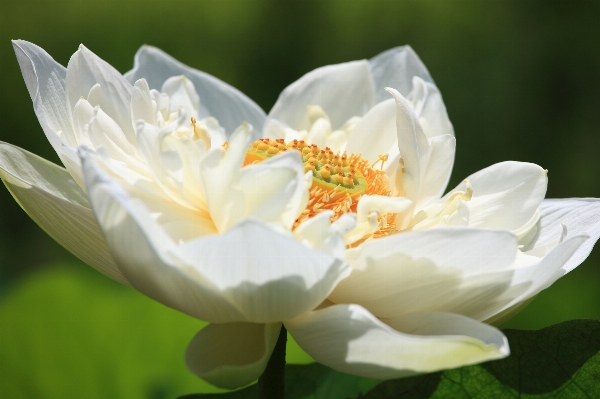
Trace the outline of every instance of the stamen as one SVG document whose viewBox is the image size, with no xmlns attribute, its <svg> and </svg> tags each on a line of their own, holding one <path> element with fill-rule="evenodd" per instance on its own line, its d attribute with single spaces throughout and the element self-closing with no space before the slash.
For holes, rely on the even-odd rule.
<svg viewBox="0 0 600 399">
<path fill-rule="evenodd" d="M 263 161 L 283 151 L 292 150 L 300 152 L 304 165 L 304 172 L 312 171 L 313 183 L 309 193 L 309 200 L 306 208 L 294 224 L 293 228 L 310 218 L 326 210 L 333 211 L 332 223 L 345 213 L 352 212 L 356 213 L 359 199 L 364 195 L 390 195 L 387 177 L 383 171 L 383 165 L 388 159 L 388 155 L 380 155 L 378 160 L 370 167 L 367 160 L 361 158 L 360 154 L 335 154 L 328 146 L 323 149 L 314 144 L 309 144 L 301 140 L 292 140 L 286 143 L 283 139 L 261 139 L 254 142 L 247 151 L 244 166 Z M 370 236 L 377 237 L 387 235 L 395 231 L 395 214 L 369 215 L 381 228 Z M 380 161 L 382 166 L 379 170 L 373 169 Z M 364 237 L 361 242 L 368 238 Z"/>
</svg>

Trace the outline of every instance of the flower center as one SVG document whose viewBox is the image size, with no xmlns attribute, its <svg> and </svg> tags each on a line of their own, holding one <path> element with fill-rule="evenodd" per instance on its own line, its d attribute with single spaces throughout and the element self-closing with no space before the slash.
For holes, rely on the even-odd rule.
<svg viewBox="0 0 600 399">
<path fill-rule="evenodd" d="M 293 228 L 308 219 L 326 210 L 331 210 L 334 214 L 331 221 L 335 221 L 343 214 L 349 212 L 357 213 L 357 204 L 362 195 L 380 195 L 389 196 L 388 179 L 383 171 L 374 169 L 377 163 L 386 161 L 386 156 L 381 156 L 378 161 L 371 165 L 359 155 L 342 153 L 335 153 L 328 147 L 322 149 L 315 145 L 311 145 L 302 140 L 292 140 L 287 143 L 282 139 L 259 139 L 253 143 L 247 151 L 244 166 L 260 162 L 285 151 L 295 150 L 301 153 L 305 172 L 311 171 L 313 175 L 313 182 L 307 207 L 296 221 Z M 379 217 L 382 228 L 373 236 L 387 235 L 395 228 L 394 224 L 395 214 L 386 214 Z"/>
</svg>

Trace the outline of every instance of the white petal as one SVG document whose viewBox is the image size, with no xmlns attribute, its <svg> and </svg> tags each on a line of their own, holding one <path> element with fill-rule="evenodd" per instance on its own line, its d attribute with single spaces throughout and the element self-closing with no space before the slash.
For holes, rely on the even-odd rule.
<svg viewBox="0 0 600 399">
<path fill-rule="evenodd" d="M 224 294 L 214 287 L 199 271 L 179 266 L 174 258 L 167 253 L 176 245 L 169 236 L 151 216 L 141 201 L 132 201 L 124 190 L 113 181 L 108 176 L 97 164 L 93 154 L 82 150 L 81 154 L 85 177 L 91 204 L 113 259 L 132 287 L 153 299 L 165 305 L 181 311 L 193 317 L 212 322 L 223 322 L 246 321 L 245 317 L 228 301 Z"/>
<path fill-rule="evenodd" d="M 563 267 L 564 272 L 571 271 L 586 259 L 600 235 L 600 199 L 590 198 L 572 198 L 568 199 L 545 199 L 542 203 L 542 212 L 538 228 L 538 235 L 530 245 L 524 249 L 536 248 L 552 241 L 561 234 L 561 224 L 565 225 L 568 232 L 568 237 L 582 234 L 586 234 L 590 237 L 576 252 Z"/>
<path fill-rule="evenodd" d="M 224 232 L 242 219 L 245 213 L 245 196 L 238 186 L 240 173 L 252 132 L 250 125 L 243 124 L 232 134 L 227 151 L 223 156 L 221 148 L 212 149 L 201 162 L 200 169 L 204 186 L 204 193 L 211 216 L 219 232 Z"/>
<path fill-rule="evenodd" d="M 309 197 L 309 192 L 305 185 L 305 174 L 299 151 L 289 151 L 254 165 L 249 165 L 243 168 L 240 173 L 239 187 L 244 194 L 246 207 L 245 216 L 255 218 L 263 222 L 280 222 L 290 231 L 295 221 L 306 207 Z"/>
<path fill-rule="evenodd" d="M 227 324 L 211 324 L 204 328 L 194 336 L 187 349 L 185 358 L 187 366 L 192 372 L 212 384 L 222 388 L 233 389 L 247 385 L 260 377 L 265 369 L 278 338 L 281 327 L 281 323 L 265 324 L 239 323 L 229 323 Z"/>
<path fill-rule="evenodd" d="M 375 85 L 376 102 L 380 102 L 389 98 L 384 91 L 384 87 L 391 87 L 397 89 L 404 97 L 408 96 L 412 89 L 413 77 L 418 76 L 426 82 L 434 82 L 425 66 L 411 47 L 407 45 L 405 46 L 393 48 L 382 53 L 369 60 L 371 71 Z"/>
<path fill-rule="evenodd" d="M 174 112 L 181 108 L 185 109 L 187 116 L 196 118 L 198 115 L 197 113 L 200 107 L 200 99 L 196 91 L 192 82 L 184 76 L 175 76 L 168 79 L 163 83 L 161 92 L 167 94 L 170 98 L 170 102 L 171 112 Z"/>
<path fill-rule="evenodd" d="M 535 257 L 529 257 L 520 254 L 518 258 L 510 288 L 493 302 L 481 306 L 478 312 L 472 315 L 478 319 L 493 322 L 497 316 L 502 316 L 504 322 L 522 309 L 519 305 L 531 299 L 541 291 L 549 286 L 565 274 L 564 266 L 568 264 L 572 258 L 589 240 L 587 236 L 582 235 L 569 238 L 562 242 L 541 260 Z M 504 312 L 512 308 L 510 315 Z"/>
<path fill-rule="evenodd" d="M 428 138 L 448 134 L 453 136 L 454 132 L 453 127 L 448 117 L 447 111 L 442 99 L 441 94 L 436 86 L 431 82 L 427 82 L 416 76 L 413 79 L 413 89 L 407 97 L 408 100 L 411 101 L 416 114 L 420 120 L 425 121 L 426 128 L 424 129 Z"/>
<path fill-rule="evenodd" d="M 135 144 L 135 134 L 130 112 L 130 107 L 132 91 L 132 85 L 115 69 L 81 44 L 79 49 L 71 58 L 67 67 L 66 82 L 66 91 L 68 102 L 71 110 L 81 97 L 87 97 L 92 87 L 99 83 L 105 101 L 98 104 L 91 102 L 93 106 L 99 105 L 120 127 L 131 144 Z"/>
<path fill-rule="evenodd" d="M 348 245 L 358 241 L 366 235 L 374 233 L 381 228 L 378 218 L 382 215 L 389 213 L 399 213 L 411 207 L 413 202 L 403 197 L 392 197 L 376 195 L 363 195 L 360 199 L 357 206 L 357 224 L 353 230 L 346 234 L 345 239 Z"/>
<path fill-rule="evenodd" d="M 96 107 L 89 122 L 88 129 L 89 137 L 96 150 L 103 146 L 111 158 L 126 163 L 132 163 L 133 149 L 125 137 L 122 131 L 117 123 L 99 107 Z"/>
<path fill-rule="evenodd" d="M 89 135 L 89 125 L 90 121 L 94 115 L 94 109 L 88 101 L 82 98 L 76 103 L 76 104 L 72 112 L 76 143 L 74 147 L 77 147 L 81 145 L 87 146 L 91 148 L 95 148 L 95 145 L 93 144 Z"/>
<path fill-rule="evenodd" d="M 66 170 L 29 152 L 5 143 L 0 143 L 0 176 L 17 202 L 40 227 L 61 245 L 88 264 L 105 275 L 125 285 L 130 285 L 112 260 L 102 234 L 99 229 L 85 194 L 73 180 Z"/>
<path fill-rule="evenodd" d="M 317 249 L 341 259 L 344 257 L 346 246 L 344 236 L 356 226 L 356 218 L 354 214 L 346 213 L 332 224 L 330 220 L 333 215 L 333 211 L 324 211 L 309 219 L 300 224 L 293 232 L 294 237 L 299 241 L 304 243 L 312 248 Z"/>
<path fill-rule="evenodd" d="M 337 283 L 349 273 L 348 266 L 330 256 L 308 248 L 290 237 L 284 236 L 256 221 L 246 220 L 221 235 L 211 235 L 177 245 L 161 227 L 140 200 L 133 199 L 101 169 L 95 155 L 82 149 L 81 154 L 91 203 L 114 260 L 133 287 L 157 301 L 200 319 L 218 323 L 241 321 L 269 323 L 296 316 L 315 307 L 327 297 Z"/>
<path fill-rule="evenodd" d="M 224 234 L 203 238 L 189 242 L 172 250 L 174 256 L 178 257 L 188 268 L 199 271 L 245 316 L 245 320 L 255 322 L 275 322 L 295 317 L 304 312 L 314 308 L 326 299 L 337 283 L 349 273 L 349 268 L 340 261 L 322 252 L 313 250 L 291 238 L 278 233 L 262 224 L 251 220 L 246 220 Z"/>
<path fill-rule="evenodd" d="M 392 317 L 411 311 L 460 310 L 469 298 L 479 297 L 485 292 L 501 292 L 506 290 L 511 280 L 512 271 L 503 272 L 512 265 L 517 249 L 517 238 L 508 232 L 449 227 L 442 229 L 435 229 L 419 232 L 403 233 L 367 241 L 355 249 L 347 250 L 345 259 L 353 268 L 352 274 L 338 285 L 328 299 L 335 303 L 355 303 L 363 306 L 378 317 Z M 493 276 L 484 278 L 479 276 L 492 272 Z"/>
<path fill-rule="evenodd" d="M 418 201 L 416 205 L 417 210 L 425 206 L 432 201 L 440 198 L 444 192 L 449 181 L 454 161 L 456 141 L 453 135 L 447 134 L 433 137 L 429 141 L 429 151 L 423 173 Z"/>
<path fill-rule="evenodd" d="M 145 79 L 141 79 L 135 82 L 132 93 L 131 106 L 131 115 L 133 123 L 135 123 L 141 119 L 148 123 L 153 124 L 157 124 L 156 115 L 156 104 L 153 104 L 152 94 L 151 93 L 148 85 Z"/>
<path fill-rule="evenodd" d="M 458 367 L 506 357 L 509 353 L 507 340 L 499 330 L 459 315 L 439 313 L 431 313 L 408 315 L 402 319 L 390 320 L 393 328 L 379 320 L 359 305 L 336 305 L 321 310 L 309 312 L 302 316 L 284 323 L 288 330 L 300 346 L 317 361 L 339 371 L 370 378 L 388 379 Z"/>
<path fill-rule="evenodd" d="M 199 118 L 211 116 L 216 118 L 229 134 L 245 121 L 255 128 L 255 139 L 259 138 L 266 116 L 263 110 L 255 103 L 241 92 L 224 82 L 210 75 L 184 65 L 159 49 L 151 46 L 142 46 L 136 54 L 134 68 L 124 75 L 132 83 L 141 78 L 145 78 L 150 88 L 159 90 L 167 79 L 173 76 L 183 75 L 192 81 L 201 101 L 198 113 Z"/>
<path fill-rule="evenodd" d="M 388 99 L 379 103 L 369 110 L 349 135 L 346 149 L 347 153 L 361 154 L 362 158 L 366 159 L 373 163 L 379 159 L 379 155 L 389 154 L 391 148 L 397 145 L 396 112 L 396 105 L 394 99 Z"/>
<path fill-rule="evenodd" d="M 473 188 L 473 196 L 467 204 L 470 211 L 470 219 L 469 226 L 491 229 L 498 229 L 517 230 L 527 223 L 535 214 L 545 195 L 547 184 L 547 173 L 538 165 L 520 162 L 509 161 L 493 165 L 467 177 Z M 443 200 L 457 191 L 465 191 L 465 185 L 464 181 L 444 196 Z"/>
<path fill-rule="evenodd" d="M 28 90 L 39 118 L 44 118 L 47 125 L 55 132 L 62 131 L 69 138 L 72 132 L 68 109 L 65 100 L 65 86 L 66 68 L 54 61 L 52 57 L 41 48 L 31 43 L 15 39 L 12 43 Z"/>
<path fill-rule="evenodd" d="M 33 101 L 34 109 L 45 135 L 67 169 L 80 186 L 84 187 L 79 161 L 77 154 L 65 147 L 65 143 L 71 147 L 75 147 L 76 143 L 70 118 L 70 112 L 66 100 L 65 87 L 66 69 L 55 61 L 41 48 L 31 43 L 17 39 L 13 45 L 27 88 Z M 56 133 L 61 132 L 61 137 Z"/>
<path fill-rule="evenodd" d="M 310 129 L 310 124 L 307 107 L 318 105 L 326 112 L 330 119 L 332 128 L 336 129 L 353 116 L 363 116 L 374 104 L 374 90 L 368 62 L 363 60 L 322 67 L 308 73 L 287 87 L 281 94 L 269 114 L 269 118 L 275 119 L 286 124 L 297 131 Z"/>
<path fill-rule="evenodd" d="M 412 201 L 416 205 L 420 198 L 420 194 L 423 175 L 425 171 L 425 164 L 429 155 L 429 144 L 421 125 L 416 115 L 407 100 L 397 91 L 389 88 L 388 88 L 386 90 L 394 97 L 396 104 L 396 123 L 398 142 L 398 146 L 403 162 L 403 173 L 398 173 L 395 186 L 397 190 L 401 189 L 405 192 L 404 196 Z"/>
</svg>

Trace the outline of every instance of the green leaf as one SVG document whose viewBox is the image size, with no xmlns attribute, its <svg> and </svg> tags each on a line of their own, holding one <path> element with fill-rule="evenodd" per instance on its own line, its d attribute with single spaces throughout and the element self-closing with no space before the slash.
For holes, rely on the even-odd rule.
<svg viewBox="0 0 600 399">
<path fill-rule="evenodd" d="M 286 370 L 286 399 L 343 399 L 350 398 L 375 399 L 476 398 L 536 398 L 600 398 L 600 321 L 588 320 L 573 320 L 535 331 L 504 330 L 511 346 L 512 354 L 507 359 L 420 376 L 382 382 L 376 385 L 378 381 L 345 375 L 318 364 L 288 366 Z M 224 394 L 188 395 L 180 399 L 241 399 L 257 397 L 256 386 L 252 386 L 239 391 Z"/>
<path fill-rule="evenodd" d="M 25 398 L 54 399 L 75 398 L 98 399 L 170 399 L 194 392 L 227 392 L 210 385 L 189 372 L 184 363 L 185 348 L 194 334 L 206 324 L 175 311 L 149 299 L 135 291 L 110 280 L 83 264 L 52 266 L 41 268 L 7 288 L 0 297 L 0 398 Z M 292 341 L 288 341 L 288 361 L 306 363 L 312 360 Z"/>
<path fill-rule="evenodd" d="M 512 354 L 505 359 L 413 378 L 387 381 L 382 383 L 366 395 L 363 399 L 404 398 L 508 398 L 600 398 L 600 321 L 590 320 L 572 320 L 534 331 L 512 330 L 504 330 L 510 344 Z"/>
</svg>

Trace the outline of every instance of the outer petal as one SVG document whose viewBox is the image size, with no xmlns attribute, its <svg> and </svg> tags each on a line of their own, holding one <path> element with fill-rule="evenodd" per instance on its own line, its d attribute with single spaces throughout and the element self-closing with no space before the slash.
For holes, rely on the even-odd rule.
<svg viewBox="0 0 600 399">
<path fill-rule="evenodd" d="M 338 259 L 319 251 L 312 250 L 290 237 L 284 236 L 257 222 L 247 220 L 222 235 L 216 235 L 190 242 L 173 249 L 173 253 L 185 267 L 203 274 L 244 316 L 246 321 L 266 323 L 279 321 L 295 317 L 306 311 L 313 309 L 326 299 L 338 282 L 349 274 L 349 268 Z"/>
<path fill-rule="evenodd" d="M 176 261 L 167 253 L 176 245 L 159 226 L 140 202 L 133 204 L 124 190 L 110 179 L 99 167 L 91 154 L 82 151 L 82 162 L 91 204 L 114 260 L 123 274 L 133 287 L 151 298 L 194 317 L 213 322 L 245 321 L 244 316 L 227 301 L 223 294 L 208 281 L 198 271 L 178 267 Z"/>
<path fill-rule="evenodd" d="M 17 202 L 38 225 L 56 241 L 79 258 L 105 275 L 125 285 L 130 285 L 113 261 L 91 210 L 85 194 L 73 180 L 65 169 L 17 147 L 4 143 L 0 143 L 0 176 Z"/>
<path fill-rule="evenodd" d="M 159 49 L 151 46 L 142 46 L 136 54 L 133 69 L 124 75 L 133 84 L 137 79 L 145 78 L 150 88 L 160 90 L 164 82 L 170 77 L 183 75 L 192 81 L 200 98 L 200 107 L 198 111 L 199 118 L 214 116 L 229 134 L 244 122 L 250 123 L 255 129 L 255 134 L 257 139 L 262 129 L 266 115 L 258 105 L 238 90 L 224 82 L 210 75 L 184 65 Z"/>
<path fill-rule="evenodd" d="M 508 344 L 501 332 L 493 327 L 482 324 L 463 316 L 444 313 L 425 313 L 408 315 L 400 319 L 389 320 L 388 326 L 359 305 L 337 305 L 311 312 L 302 316 L 283 323 L 299 345 L 317 361 L 340 371 L 365 377 L 384 379 L 402 377 L 415 374 L 432 372 L 502 358 L 509 354 Z"/>
<path fill-rule="evenodd" d="M 528 301 L 544 289 L 548 287 L 565 274 L 563 267 L 586 241 L 589 237 L 582 235 L 568 238 L 551 251 L 541 260 L 535 257 L 530 257 L 523 255 L 518 256 L 510 289 L 491 302 L 482 305 L 472 317 L 492 323 L 496 323 L 496 318 L 501 318 L 504 322 L 523 308 L 518 305 Z"/>
<path fill-rule="evenodd" d="M 282 235 L 257 222 L 245 221 L 222 235 L 211 235 L 177 246 L 156 221 L 141 201 L 128 198 L 127 193 L 107 176 L 96 163 L 93 155 L 82 150 L 82 160 L 91 203 L 115 261 L 132 286 L 153 299 L 197 318 L 217 323 L 243 321 L 256 322 L 275 322 L 296 316 L 315 307 L 327 297 L 333 288 L 349 271 L 346 265 L 330 256 L 310 249 L 293 239 Z"/>
<path fill-rule="evenodd" d="M 33 102 L 35 112 L 46 136 L 67 169 L 80 186 L 84 187 L 83 179 L 81 173 L 79 159 L 74 151 L 68 149 L 64 144 L 73 147 L 77 146 L 70 118 L 70 114 L 66 99 L 65 89 L 66 69 L 55 61 L 41 48 L 31 43 L 17 39 L 13 45 L 25 82 Z"/>
<path fill-rule="evenodd" d="M 287 87 L 280 95 L 276 103 L 269 113 L 269 117 L 284 123 L 296 130 L 304 130 L 310 128 L 307 106 L 319 105 L 328 114 L 333 130 L 341 127 L 343 123 L 353 116 L 363 116 L 374 104 L 374 89 L 368 62 L 363 60 L 322 67 L 308 73 Z"/>
<path fill-rule="evenodd" d="M 278 338 L 281 327 L 281 323 L 265 324 L 241 323 L 229 323 L 227 324 L 210 324 L 195 335 L 188 347 L 186 353 L 186 363 L 190 371 L 212 384 L 223 388 L 232 389 L 238 388 L 253 382 L 261 376 L 268 362 Z"/>
<path fill-rule="evenodd" d="M 120 127 L 130 143 L 135 144 L 135 133 L 130 111 L 130 106 L 133 88 L 131 84 L 115 69 L 84 46 L 80 45 L 79 49 L 72 56 L 67 67 L 66 84 L 66 93 L 70 111 L 82 96 L 87 98 L 89 93 L 89 101 L 94 106 L 100 106 Z M 99 90 L 96 88 L 99 83 Z M 95 90 L 91 92 L 95 85 Z"/>
<path fill-rule="evenodd" d="M 542 212 L 538 227 L 538 234 L 532 243 L 525 248 L 527 249 L 536 248 L 549 243 L 561 234 L 561 223 L 567 227 L 568 236 L 579 235 L 583 233 L 590 237 L 563 266 L 565 273 L 571 271 L 586 259 L 600 235 L 600 199 L 590 198 L 583 198 L 581 199 L 574 198 L 570 199 L 545 199 L 542 203 Z"/>
<path fill-rule="evenodd" d="M 385 101 L 388 97 L 383 90 L 386 87 L 391 87 L 397 89 L 405 98 L 410 93 L 413 87 L 413 77 L 418 76 L 426 82 L 433 83 L 433 80 L 425 66 L 411 47 L 407 45 L 388 50 L 368 60 L 375 85 L 376 102 Z"/>
<path fill-rule="evenodd" d="M 517 251 L 517 238 L 508 232 L 450 227 L 395 235 L 368 241 L 355 249 L 347 251 L 346 260 L 353 268 L 352 274 L 338 285 L 328 299 L 335 303 L 354 303 L 363 306 L 378 317 L 393 317 L 413 311 L 433 311 L 438 310 L 459 311 L 467 304 L 505 291 L 510 284 L 512 273 L 509 269 L 513 262 Z"/>
<path fill-rule="evenodd" d="M 534 216 L 546 193 L 547 181 L 547 173 L 536 164 L 509 161 L 493 165 L 467 177 L 473 188 L 473 195 L 471 200 L 467 203 L 470 211 L 469 226 L 491 229 L 505 229 L 513 231 L 518 229 L 527 223 Z M 464 181 L 444 196 L 443 200 L 457 191 L 465 191 L 466 187 Z"/>
</svg>

